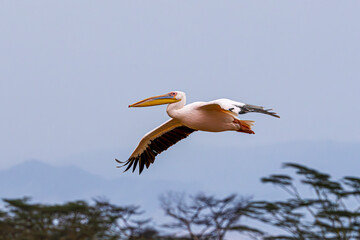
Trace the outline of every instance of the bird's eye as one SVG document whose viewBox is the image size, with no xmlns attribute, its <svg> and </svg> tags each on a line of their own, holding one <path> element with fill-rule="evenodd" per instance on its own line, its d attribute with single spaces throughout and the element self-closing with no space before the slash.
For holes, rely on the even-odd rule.
<svg viewBox="0 0 360 240">
<path fill-rule="evenodd" d="M 174 92 L 170 92 L 169 95 L 172 96 L 176 96 L 176 93 Z"/>
</svg>

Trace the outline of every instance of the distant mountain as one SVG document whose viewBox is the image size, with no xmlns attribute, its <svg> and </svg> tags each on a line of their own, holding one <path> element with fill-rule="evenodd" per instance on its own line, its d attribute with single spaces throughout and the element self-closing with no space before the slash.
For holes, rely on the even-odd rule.
<svg viewBox="0 0 360 240">
<path fill-rule="evenodd" d="M 165 179 L 180 180 L 185 176 L 194 183 L 202 184 L 204 191 L 211 192 L 218 194 L 227 194 L 235 192 L 244 195 L 252 195 L 256 197 L 268 198 L 273 196 L 276 197 L 276 193 L 281 191 L 276 191 L 270 186 L 259 183 L 260 178 L 275 173 L 292 173 L 281 168 L 283 162 L 296 162 L 329 173 L 335 178 L 347 175 L 355 175 L 360 176 L 360 144 L 354 143 L 320 142 L 305 142 L 295 142 L 275 144 L 265 146 L 249 147 L 221 147 L 197 146 L 191 146 L 192 150 L 187 146 L 180 146 L 180 149 L 174 149 L 168 150 L 164 156 L 159 156 L 158 161 L 151 170 L 151 175 L 158 175 Z"/>
<path fill-rule="evenodd" d="M 115 156 L 125 161 L 132 149 L 122 151 L 116 150 L 111 150 L 86 153 L 68 158 L 64 161 L 105 177 L 119 178 L 119 182 L 123 179 L 132 178 L 135 183 L 128 185 L 134 187 L 137 183 L 144 184 L 148 181 L 158 180 L 162 182 L 167 181 L 181 182 L 203 191 L 219 194 L 227 194 L 235 192 L 246 195 L 251 195 L 267 197 L 273 193 L 273 189 L 260 183 L 259 179 L 270 174 L 282 172 L 281 165 L 285 162 L 295 162 L 327 172 L 336 177 L 359 174 L 360 164 L 360 143 L 343 143 L 327 141 L 304 141 L 272 144 L 261 146 L 243 147 L 241 137 L 238 143 L 230 147 L 217 142 L 217 137 L 210 135 L 208 136 L 210 144 L 196 142 L 196 135 L 189 137 L 194 139 L 181 141 L 171 148 L 157 156 L 155 163 L 143 171 L 142 176 L 129 172 L 123 174 L 121 170 L 116 168 Z"/>
<path fill-rule="evenodd" d="M 88 200 L 94 197 L 103 196 L 118 204 L 137 204 L 143 207 L 151 216 L 160 212 L 158 200 L 159 195 L 168 191 L 185 191 L 189 193 L 203 191 L 221 196 L 233 193 L 237 193 L 247 196 L 252 195 L 257 198 L 265 199 L 278 197 L 281 191 L 260 183 L 259 179 L 270 174 L 284 172 L 281 168 L 282 162 L 297 162 L 331 174 L 334 178 L 346 175 L 359 175 L 360 163 L 360 144 L 337 143 L 331 142 L 294 142 L 283 144 L 276 144 L 267 146 L 246 148 L 193 146 L 179 144 L 176 148 L 171 149 L 158 156 L 156 163 L 144 171 L 142 175 L 129 172 L 122 174 L 122 169 L 116 169 L 114 159 L 106 156 L 107 162 L 100 159 L 101 153 L 79 156 L 66 162 L 76 163 L 78 166 L 52 166 L 36 160 L 28 161 L 6 170 L 0 171 L 0 198 L 9 198 L 32 196 L 34 201 L 47 202 L 59 202 L 82 199 Z M 96 167 L 100 168 L 107 167 L 116 173 L 117 177 L 109 178 L 84 171 L 88 163 L 93 166 L 92 172 L 96 172 Z"/>
<path fill-rule="evenodd" d="M 112 202 L 125 205 L 134 204 L 138 205 L 147 210 L 148 214 L 154 214 L 160 212 L 158 200 L 159 195 L 171 190 L 183 191 L 186 189 L 192 189 L 192 187 L 180 182 L 152 180 L 144 181 L 124 177 L 110 180 L 104 178 L 87 172 L 77 167 L 71 166 L 55 167 L 36 160 L 30 160 L 4 171 L 0 171 L 0 198 L 14 198 L 26 196 L 30 196 L 36 202 L 45 202 L 50 203 L 74 200 L 90 200 L 95 197 L 105 197 Z"/>
</svg>

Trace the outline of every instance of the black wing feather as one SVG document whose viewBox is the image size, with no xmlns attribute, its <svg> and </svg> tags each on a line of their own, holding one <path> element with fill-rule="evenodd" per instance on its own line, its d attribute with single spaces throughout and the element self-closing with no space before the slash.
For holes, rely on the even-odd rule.
<svg viewBox="0 0 360 240">
<path fill-rule="evenodd" d="M 240 112 L 237 114 L 244 114 L 250 112 L 256 112 L 266 114 L 275 117 L 280 118 L 275 112 L 271 112 L 272 109 L 264 109 L 264 107 L 260 106 L 253 105 L 247 104 L 243 105 L 245 106 L 236 106 L 240 108 Z"/>
<path fill-rule="evenodd" d="M 150 142 L 144 151 L 140 154 L 138 156 L 129 158 L 126 162 L 122 162 L 116 159 L 115 160 L 122 165 L 117 167 L 122 167 L 127 166 L 124 172 L 130 169 L 133 164 L 133 172 L 134 172 L 138 163 L 139 163 L 139 173 L 140 175 L 144 168 L 145 165 L 147 169 L 151 163 L 154 163 L 155 157 L 162 152 L 166 150 L 171 146 L 190 135 L 190 134 L 196 130 L 189 128 L 185 126 L 179 126 L 169 131 L 164 133 L 156 138 L 150 141 Z"/>
</svg>

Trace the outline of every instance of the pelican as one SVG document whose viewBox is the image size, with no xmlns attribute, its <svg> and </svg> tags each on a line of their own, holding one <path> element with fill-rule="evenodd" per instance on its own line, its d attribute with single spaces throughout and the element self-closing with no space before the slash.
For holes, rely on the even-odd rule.
<svg viewBox="0 0 360 240">
<path fill-rule="evenodd" d="M 184 92 L 178 91 L 173 91 L 163 95 L 150 97 L 130 105 L 127 107 L 144 107 L 167 104 L 167 113 L 170 117 L 170 119 L 158 127 L 149 132 L 143 137 L 138 145 L 127 161 L 122 162 L 117 159 L 114 160 L 123 165 L 117 167 L 123 167 L 127 166 L 124 172 L 128 170 L 133 166 L 133 173 L 139 163 L 139 175 L 143 171 L 144 167 L 148 168 L 154 161 L 156 156 L 181 140 L 185 138 L 195 131 L 219 132 L 226 131 L 235 131 L 250 134 L 254 134 L 252 128 L 254 121 L 237 119 L 237 115 L 252 112 L 263 113 L 275 117 L 280 118 L 275 112 L 271 112 L 272 109 L 264 109 L 264 107 L 247 104 L 227 99 L 220 99 L 207 102 L 196 102 L 186 105 L 186 96 Z"/>
</svg>

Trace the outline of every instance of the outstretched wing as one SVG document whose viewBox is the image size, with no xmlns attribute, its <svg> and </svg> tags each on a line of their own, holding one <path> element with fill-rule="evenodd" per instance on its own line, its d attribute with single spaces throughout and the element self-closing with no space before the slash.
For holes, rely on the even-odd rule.
<svg viewBox="0 0 360 240">
<path fill-rule="evenodd" d="M 206 108 L 221 109 L 226 111 L 234 115 L 240 114 L 244 114 L 250 112 L 256 112 L 266 114 L 274 117 L 281 118 L 276 113 L 271 111 L 273 109 L 265 109 L 261 106 L 257 106 L 243 103 L 234 101 L 229 99 L 220 99 L 212 101 L 211 101 L 201 106 L 201 108 Z"/>
<path fill-rule="evenodd" d="M 123 164 L 119 167 L 127 166 L 124 172 L 128 170 L 133 166 L 133 173 L 135 170 L 138 163 L 139 165 L 139 173 L 140 175 L 144 168 L 145 165 L 147 169 L 151 163 L 154 163 L 155 157 L 159 154 L 186 137 L 196 130 L 187 127 L 183 125 L 178 121 L 173 119 L 170 119 L 165 123 L 146 134 L 141 140 L 139 144 L 128 160 L 124 162 L 115 159 L 118 163 Z"/>
</svg>

